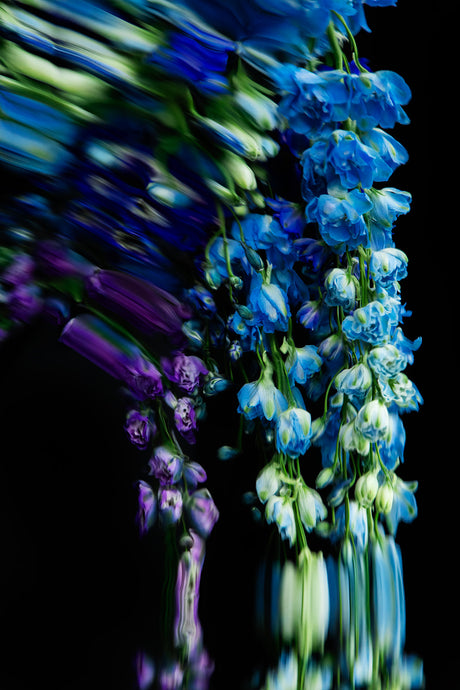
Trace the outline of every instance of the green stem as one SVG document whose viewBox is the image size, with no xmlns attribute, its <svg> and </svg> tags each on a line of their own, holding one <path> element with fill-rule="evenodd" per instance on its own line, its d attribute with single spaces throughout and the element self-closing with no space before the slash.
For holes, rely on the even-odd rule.
<svg viewBox="0 0 460 690">
<path fill-rule="evenodd" d="M 327 30 L 327 36 L 329 40 L 334 57 L 335 57 L 336 69 L 343 70 L 343 62 L 344 58 L 342 50 L 339 42 L 337 36 L 334 24 L 332 21 L 330 21 Z"/>
</svg>

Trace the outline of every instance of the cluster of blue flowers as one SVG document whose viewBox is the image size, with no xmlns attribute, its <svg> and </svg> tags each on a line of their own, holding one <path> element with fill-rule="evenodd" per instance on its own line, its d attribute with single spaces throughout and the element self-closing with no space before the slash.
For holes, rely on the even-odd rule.
<svg viewBox="0 0 460 690">
<path fill-rule="evenodd" d="M 129 440 L 150 458 L 136 487 L 139 500 L 138 523 L 143 534 L 156 524 L 191 542 L 207 539 L 220 514 L 207 488 L 198 488 L 206 479 L 205 463 L 192 456 L 201 420 L 206 416 L 206 399 L 234 385 L 235 403 L 247 433 L 262 438 L 254 496 L 255 511 L 277 529 L 305 576 L 318 554 L 310 553 L 309 536 L 314 531 L 335 560 L 328 573 L 345 618 L 343 572 L 354 588 L 370 553 L 377 582 L 366 600 L 389 603 L 378 587 L 400 571 L 393 540 L 400 522 L 414 519 L 416 482 L 405 481 L 397 474 L 404 459 L 405 433 L 402 414 L 418 409 L 423 397 L 405 372 L 421 342 L 405 337 L 401 322 L 410 315 L 401 299 L 400 281 L 406 277 L 408 257 L 394 245 L 393 228 L 399 216 L 410 211 L 411 194 L 385 185 L 409 154 L 387 130 L 409 121 L 404 109 L 411 93 L 403 78 L 390 70 L 371 71 L 359 57 L 355 37 L 366 25 L 365 6 L 393 6 L 396 0 L 252 0 L 227 4 L 218 0 L 103 2 L 82 0 L 74 10 L 63 0 L 2 7 L 3 71 L 0 80 L 0 163 L 12 175 L 8 207 L 0 211 L 5 240 L 0 252 L 1 337 L 42 315 L 63 327 L 61 340 L 119 380 L 129 399 L 125 428 Z M 361 685 L 375 681 L 375 670 L 387 663 L 388 653 L 372 658 L 372 644 L 358 674 Z M 340 672 L 352 682 L 361 652 L 341 657 Z M 245 451 L 236 429 L 234 445 L 218 448 L 218 458 L 230 459 Z M 404 634 L 390 656 L 397 666 Z M 299 642 L 303 663 L 313 647 Z"/>
</svg>

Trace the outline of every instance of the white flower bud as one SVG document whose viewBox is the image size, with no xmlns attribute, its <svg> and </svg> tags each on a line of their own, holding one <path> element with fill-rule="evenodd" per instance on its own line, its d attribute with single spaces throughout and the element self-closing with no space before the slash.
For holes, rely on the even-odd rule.
<svg viewBox="0 0 460 690">
<path fill-rule="evenodd" d="M 355 488 L 355 497 L 360 506 L 366 508 L 371 507 L 376 497 L 379 487 L 377 477 L 375 472 L 369 472 L 359 478 L 356 483 Z"/>
<path fill-rule="evenodd" d="M 393 490 L 389 483 L 385 483 L 378 489 L 375 501 L 375 507 L 377 511 L 386 514 L 390 512 L 393 504 Z"/>
</svg>

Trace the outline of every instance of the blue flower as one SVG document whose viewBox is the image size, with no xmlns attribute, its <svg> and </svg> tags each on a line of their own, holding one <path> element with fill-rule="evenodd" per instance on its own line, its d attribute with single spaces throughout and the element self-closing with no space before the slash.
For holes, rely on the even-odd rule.
<svg viewBox="0 0 460 690">
<path fill-rule="evenodd" d="M 390 328 L 389 317 L 384 305 L 380 302 L 375 300 L 362 307 L 356 309 L 353 313 L 345 318 L 342 324 L 343 333 L 350 340 L 360 340 L 375 345 L 381 345 L 388 341 L 390 333 Z"/>
<path fill-rule="evenodd" d="M 327 275 L 325 281 L 326 292 L 324 297 L 325 303 L 329 306 L 340 306 L 347 310 L 352 309 L 355 303 L 356 295 L 356 281 L 350 273 L 340 268 L 333 268 Z"/>
<path fill-rule="evenodd" d="M 372 249 L 378 250 L 393 246 L 392 231 L 395 222 L 399 215 L 408 213 L 410 209 L 411 197 L 410 193 L 393 188 L 388 188 L 378 189 L 372 188 L 366 191 L 373 204 L 372 213 L 368 213 L 369 235 Z"/>
<path fill-rule="evenodd" d="M 393 490 L 393 501 L 391 511 L 384 516 L 389 530 L 392 535 L 396 534 L 397 529 L 399 522 L 411 522 L 417 515 L 417 506 L 414 494 L 418 485 L 417 481 L 405 482 L 392 472 L 391 483 Z"/>
<path fill-rule="evenodd" d="M 289 407 L 285 397 L 276 387 L 273 382 L 271 365 L 266 367 L 259 380 L 243 385 L 238 394 L 238 411 L 244 414 L 247 419 L 264 418 L 270 422 L 273 418 L 277 419 L 280 414 Z"/>
<path fill-rule="evenodd" d="M 274 495 L 269 498 L 266 504 L 265 513 L 267 523 L 275 522 L 280 533 L 281 539 L 287 539 L 292 547 L 296 540 L 296 529 L 294 513 L 292 503 L 292 498 Z"/>
<path fill-rule="evenodd" d="M 286 332 L 291 314 L 288 298 L 284 290 L 273 283 L 266 282 L 260 274 L 254 274 L 251 282 L 248 300 L 248 306 L 254 317 L 250 320 L 251 325 L 258 325 L 267 333 L 272 333 L 277 330 Z"/>
<path fill-rule="evenodd" d="M 364 144 L 354 132 L 345 130 L 336 130 L 331 134 L 326 154 L 326 160 L 333 173 L 338 176 L 343 187 L 351 189 L 361 184 L 366 189 L 373 185 L 374 180 L 380 181 L 388 179 L 391 172 L 388 167 L 371 147 Z"/>
<path fill-rule="evenodd" d="M 354 423 L 357 430 L 367 439 L 373 443 L 386 437 L 389 426 L 389 418 L 388 409 L 385 403 L 379 400 L 372 400 L 360 408 Z"/>
<path fill-rule="evenodd" d="M 406 277 L 407 273 L 407 265 L 408 259 L 405 253 L 398 249 L 391 247 L 372 252 L 370 262 L 370 272 L 375 282 L 386 289 L 391 289 L 396 282 Z"/>
<path fill-rule="evenodd" d="M 378 128 L 374 128 L 360 134 L 360 137 L 362 142 L 376 151 L 380 159 L 388 167 L 388 177 L 384 177 L 381 181 L 387 179 L 398 166 L 407 162 L 408 158 L 408 153 L 404 146 L 387 132 Z M 386 169 L 382 166 L 382 172 Z"/>
<path fill-rule="evenodd" d="M 337 69 L 320 73 L 314 72 L 288 64 L 283 64 L 273 69 L 271 75 L 282 97 L 279 106 L 279 113 L 286 118 L 289 128 L 295 132 L 313 138 L 326 135 L 335 129 L 338 123 L 344 121 L 348 116 L 347 104 L 349 100 L 349 89 L 343 73 Z"/>
<path fill-rule="evenodd" d="M 319 356 L 317 347 L 312 345 L 307 345 L 299 349 L 293 346 L 289 348 L 288 354 L 285 361 L 285 365 L 290 384 L 298 383 L 303 384 L 310 378 L 320 370 L 322 363 L 322 358 Z"/>
<path fill-rule="evenodd" d="M 406 367 L 407 363 L 407 359 L 401 351 L 394 345 L 387 343 L 386 344 L 372 348 L 368 356 L 367 361 L 371 368 L 378 377 L 388 378 L 396 375 Z"/>
<path fill-rule="evenodd" d="M 368 246 L 369 241 L 367 227 L 363 215 L 372 209 L 372 202 L 362 190 L 354 189 L 350 192 L 344 193 L 340 197 L 329 194 L 323 194 L 309 203 L 306 209 L 306 217 L 309 222 L 318 222 L 319 231 L 324 242 L 336 251 L 340 252 L 346 249 L 356 249 L 359 245 Z"/>
<path fill-rule="evenodd" d="M 411 97 L 410 89 L 402 77 L 393 71 L 387 70 L 382 70 L 374 73 L 368 72 L 357 75 L 349 75 L 348 82 L 351 92 L 351 97 L 349 105 L 349 117 L 356 122 L 358 129 L 363 130 L 369 130 L 375 127 L 392 128 L 397 123 L 406 124 L 410 121 L 402 107 L 407 104 Z"/>
<path fill-rule="evenodd" d="M 389 418 L 388 433 L 385 439 L 378 442 L 378 446 L 381 459 L 387 469 L 392 470 L 400 464 L 404 462 L 404 452 L 406 437 L 405 429 L 399 414 L 393 412 L 389 409 Z"/>
<path fill-rule="evenodd" d="M 417 387 L 404 373 L 400 372 L 395 376 L 388 379 L 384 379 L 380 381 L 380 388 L 382 396 L 388 405 L 396 405 L 400 412 L 415 411 L 419 410 L 419 405 L 423 403 L 423 399 Z"/>
<path fill-rule="evenodd" d="M 369 368 L 364 363 L 360 363 L 343 370 L 336 375 L 334 382 L 337 390 L 350 397 L 354 397 L 363 398 L 366 394 L 372 384 L 372 374 Z"/>
<path fill-rule="evenodd" d="M 311 416 L 309 412 L 303 409 L 291 407 L 279 414 L 276 423 L 276 446 L 278 451 L 285 453 L 292 458 L 296 458 L 304 454 L 310 445 L 311 441 Z"/>
</svg>

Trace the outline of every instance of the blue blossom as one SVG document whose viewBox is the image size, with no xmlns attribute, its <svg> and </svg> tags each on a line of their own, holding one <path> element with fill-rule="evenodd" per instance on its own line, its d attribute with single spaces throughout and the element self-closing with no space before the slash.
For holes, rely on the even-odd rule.
<svg viewBox="0 0 460 690">
<path fill-rule="evenodd" d="M 396 405 L 400 412 L 415 411 L 419 410 L 419 405 L 423 403 L 423 399 L 417 387 L 404 373 L 401 372 L 391 378 L 380 380 L 380 388 L 382 396 L 388 405 Z"/>
<path fill-rule="evenodd" d="M 359 130 L 368 130 L 375 127 L 392 128 L 397 123 L 406 124 L 410 121 L 402 107 L 407 104 L 411 97 L 410 89 L 402 77 L 393 71 L 386 70 L 355 75 L 349 75 L 347 80 L 351 93 L 348 116 L 355 121 Z"/>
<path fill-rule="evenodd" d="M 284 231 L 290 235 L 296 237 L 302 237 L 303 232 L 305 225 L 305 219 L 302 210 L 301 205 L 278 197 L 274 198 L 266 198 L 266 203 L 273 211 L 273 217 L 277 219 Z"/>
<path fill-rule="evenodd" d="M 240 222 L 233 225 L 232 234 L 237 241 L 243 233 L 245 243 L 254 250 L 269 250 L 275 248 L 283 254 L 290 254 L 293 250 L 292 241 L 286 229 L 282 227 L 279 220 L 268 214 L 248 213 Z"/>
<path fill-rule="evenodd" d="M 326 292 L 324 297 L 325 303 L 329 306 L 341 306 L 347 311 L 352 309 L 355 303 L 356 297 L 356 279 L 346 270 L 339 268 L 335 268 L 328 272 L 325 281 Z"/>
<path fill-rule="evenodd" d="M 400 250 L 393 247 L 383 249 L 372 252 L 370 262 L 370 272 L 375 282 L 387 289 L 391 289 L 395 282 L 399 281 L 406 277 L 407 273 L 407 265 L 408 259 L 406 254 Z"/>
<path fill-rule="evenodd" d="M 266 504 L 265 513 L 267 523 L 275 522 L 280 533 L 282 540 L 287 539 L 292 547 L 296 540 L 296 529 L 294 513 L 292 503 L 292 498 L 274 495 L 269 498 Z"/>
<path fill-rule="evenodd" d="M 363 363 L 359 363 L 347 369 L 343 370 L 336 375 L 334 382 L 337 390 L 350 397 L 363 398 L 366 394 L 372 384 L 372 374 L 368 366 Z"/>
<path fill-rule="evenodd" d="M 247 419 L 264 418 L 268 421 L 278 417 L 282 412 L 288 408 L 288 404 L 283 394 L 276 387 L 273 382 L 271 366 L 267 366 L 257 381 L 244 384 L 238 393 L 238 411 L 244 414 Z"/>
<path fill-rule="evenodd" d="M 359 551 L 363 552 L 368 542 L 368 525 L 366 509 L 360 506 L 357 502 L 353 500 L 349 502 L 349 516 L 347 521 L 345 506 L 341 505 L 336 512 L 336 522 L 330 537 L 333 542 L 340 541 L 345 537 L 348 529 L 353 537 L 354 542 Z"/>
<path fill-rule="evenodd" d="M 393 188 L 388 188 L 378 189 L 372 188 L 366 191 L 372 203 L 372 213 L 369 213 L 367 218 L 369 225 L 369 236 L 372 249 L 378 250 L 393 246 L 392 231 L 396 219 L 402 214 L 406 214 L 410 209 L 411 197 L 410 193 Z"/>
<path fill-rule="evenodd" d="M 367 362 L 376 375 L 379 377 L 387 378 L 395 376 L 405 368 L 407 364 L 407 358 L 396 346 L 390 343 L 372 348 L 368 355 Z"/>
<path fill-rule="evenodd" d="M 378 442 L 378 446 L 381 459 L 387 469 L 392 470 L 396 468 L 399 464 L 404 462 L 404 452 L 406 435 L 403 423 L 399 415 L 390 409 L 389 414 L 388 435 L 382 440 Z"/>
<path fill-rule="evenodd" d="M 311 441 L 311 415 L 305 409 L 290 407 L 277 416 L 276 427 L 276 446 L 278 451 L 284 453 L 293 458 L 297 457 L 304 454 L 310 445 Z"/>
<path fill-rule="evenodd" d="M 391 342 L 400 352 L 406 359 L 408 364 L 412 364 L 414 360 L 414 356 L 413 354 L 421 345 L 423 338 L 419 337 L 412 341 L 405 336 L 400 326 L 398 326 L 391 334 Z"/>
<path fill-rule="evenodd" d="M 344 193 L 340 196 L 334 196 L 330 194 L 323 194 L 311 201 L 306 207 L 306 217 L 309 222 L 317 222 L 320 234 L 325 243 L 335 250 L 340 252 L 346 249 L 356 249 L 359 245 L 368 246 L 369 240 L 367 227 L 363 215 L 372 209 L 372 201 L 364 192 L 358 189 L 353 189 L 352 191 Z"/>
<path fill-rule="evenodd" d="M 288 322 L 291 315 L 288 297 L 283 289 L 272 283 L 268 282 L 259 274 L 254 274 L 251 282 L 248 300 L 248 306 L 254 316 L 249 323 L 262 327 L 265 333 L 272 333 L 277 330 L 280 331 L 286 331 L 288 326 Z"/>
<path fill-rule="evenodd" d="M 417 481 L 405 482 L 392 472 L 391 483 L 393 490 L 393 503 L 390 512 L 385 515 L 385 520 L 389 530 L 392 535 L 396 534 L 397 529 L 399 522 L 411 522 L 417 515 L 418 510 L 414 494 L 418 485 Z"/>
<path fill-rule="evenodd" d="M 389 424 L 389 418 L 388 409 L 385 403 L 379 400 L 372 400 L 361 407 L 355 419 L 355 426 L 364 437 L 372 442 L 385 438 L 388 432 Z"/>
<path fill-rule="evenodd" d="M 290 347 L 285 361 L 285 365 L 291 387 L 295 383 L 303 384 L 321 369 L 322 359 L 319 355 L 317 346 L 311 345 L 307 345 L 301 348 L 293 346 Z"/>
<path fill-rule="evenodd" d="M 387 132 L 379 128 L 375 128 L 359 134 L 362 142 L 376 151 L 381 159 L 388 169 L 388 176 L 382 179 L 387 179 L 391 175 L 398 166 L 406 163 L 408 159 L 408 154 L 404 146 Z"/>
<path fill-rule="evenodd" d="M 271 75 L 282 97 L 279 106 L 279 113 L 286 118 L 289 128 L 295 132 L 313 138 L 326 135 L 337 128 L 337 124 L 345 120 L 348 116 L 347 104 L 349 100 L 349 90 L 343 73 L 338 70 L 334 70 L 318 73 L 289 64 L 278 65 L 273 71 Z"/>
<path fill-rule="evenodd" d="M 381 345 L 388 341 L 390 334 L 389 316 L 382 303 L 375 300 L 362 307 L 355 310 L 352 314 L 345 317 L 342 326 L 343 332 L 350 341 L 359 340 L 375 345 Z"/>
<path fill-rule="evenodd" d="M 355 132 L 344 130 L 336 130 L 331 134 L 326 154 L 326 161 L 331 172 L 327 171 L 327 177 L 338 176 L 343 187 L 350 189 L 360 185 L 366 188 L 371 187 L 375 181 L 385 181 L 391 174 L 391 169 L 373 148 L 363 143 Z"/>
</svg>

